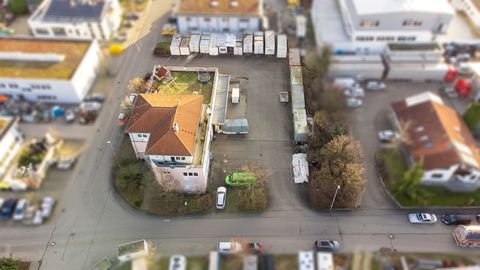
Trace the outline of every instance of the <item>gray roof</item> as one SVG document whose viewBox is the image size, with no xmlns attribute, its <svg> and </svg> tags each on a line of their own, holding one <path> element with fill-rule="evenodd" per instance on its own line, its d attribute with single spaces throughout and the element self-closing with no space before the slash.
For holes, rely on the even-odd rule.
<svg viewBox="0 0 480 270">
<path fill-rule="evenodd" d="M 228 93 L 230 77 L 227 75 L 219 75 L 217 81 L 215 93 L 215 102 L 213 110 L 212 124 L 216 124 L 220 125 L 225 123 L 226 112 L 227 108 L 228 97 Z"/>
<path fill-rule="evenodd" d="M 63 21 L 100 21 L 105 5 L 105 0 L 90 1 L 74 0 L 51 0 L 45 12 L 43 17 L 43 21 L 50 21 L 54 22 Z M 72 2 L 74 3 L 72 6 Z"/>
</svg>

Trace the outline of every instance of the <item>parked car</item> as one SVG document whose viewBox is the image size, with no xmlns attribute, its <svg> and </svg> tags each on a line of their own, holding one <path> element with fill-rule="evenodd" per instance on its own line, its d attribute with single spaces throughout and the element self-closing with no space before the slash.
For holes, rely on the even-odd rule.
<svg viewBox="0 0 480 270">
<path fill-rule="evenodd" d="M 41 202 L 40 209 L 42 217 L 42 218 L 47 219 L 51 216 L 54 207 L 55 201 L 52 197 L 44 197 Z"/>
<path fill-rule="evenodd" d="M 263 245 L 261 243 L 255 242 L 251 242 L 247 244 L 247 251 L 250 253 L 255 254 L 259 254 L 263 252 Z"/>
<path fill-rule="evenodd" d="M 376 81 L 368 81 L 366 85 L 366 89 L 369 90 L 386 90 L 386 84 L 384 82 Z"/>
<path fill-rule="evenodd" d="M 65 118 L 66 122 L 70 123 L 74 121 L 75 119 L 75 114 L 72 109 L 67 109 L 65 112 Z"/>
<path fill-rule="evenodd" d="M 91 94 L 84 98 L 84 102 L 95 102 L 102 103 L 106 100 L 105 99 L 104 95 L 100 94 Z"/>
<path fill-rule="evenodd" d="M 363 88 L 348 88 L 344 90 L 344 95 L 347 97 L 354 97 L 358 98 L 359 97 L 363 97 L 365 96 L 365 92 Z"/>
<path fill-rule="evenodd" d="M 11 198 L 4 201 L 1 208 L 1 214 L 0 212 L 1 218 L 6 220 L 10 218 L 12 215 L 14 211 L 17 201 L 17 199 L 15 199 Z"/>
<path fill-rule="evenodd" d="M 219 242 L 218 244 L 217 251 L 222 254 L 231 254 L 240 252 L 242 249 L 241 244 L 238 242 L 232 241 L 234 242 Z"/>
<path fill-rule="evenodd" d="M 35 212 L 35 213 L 33 217 L 32 222 L 31 224 L 35 225 L 39 225 L 43 223 L 43 220 L 42 211 L 39 209 L 38 208 Z"/>
<path fill-rule="evenodd" d="M 35 206 L 31 205 L 29 206 L 28 206 L 25 212 L 25 214 L 23 220 L 22 219 L 23 224 L 28 225 L 33 224 L 33 220 L 35 213 L 37 210 L 37 208 Z"/>
<path fill-rule="evenodd" d="M 400 137 L 398 133 L 394 131 L 390 130 L 383 130 L 378 132 L 378 139 L 382 142 L 391 142 L 396 139 L 397 139 Z"/>
<path fill-rule="evenodd" d="M 314 244 L 316 249 L 319 251 L 323 251 L 332 252 L 338 251 L 340 247 L 339 242 L 334 240 L 316 240 Z"/>
<path fill-rule="evenodd" d="M 348 108 L 357 108 L 362 106 L 363 104 L 362 100 L 357 98 L 353 98 L 353 97 L 351 98 L 347 98 L 346 100 L 346 104 Z"/>
<path fill-rule="evenodd" d="M 223 209 L 225 208 L 226 200 L 226 191 L 227 191 L 225 187 L 222 186 L 217 188 L 217 193 L 216 208 L 219 209 Z"/>
<path fill-rule="evenodd" d="M 17 221 L 21 221 L 24 219 L 25 215 L 28 205 L 28 201 L 25 199 L 20 199 L 17 204 L 14 211 L 13 216 L 13 220 Z"/>
<path fill-rule="evenodd" d="M 419 213 L 412 213 L 408 215 L 408 220 L 409 218 L 410 223 L 415 224 L 433 224 L 437 222 L 437 218 L 434 214 L 428 213 L 423 213 L 417 212 Z"/>
<path fill-rule="evenodd" d="M 466 215 L 465 215 L 445 214 L 441 216 L 441 220 L 444 224 L 449 225 L 467 225 L 471 224 L 472 221 L 470 216 Z"/>
<path fill-rule="evenodd" d="M 186 257 L 182 255 L 172 255 L 169 260 L 169 270 L 185 270 L 187 264 Z"/>
</svg>

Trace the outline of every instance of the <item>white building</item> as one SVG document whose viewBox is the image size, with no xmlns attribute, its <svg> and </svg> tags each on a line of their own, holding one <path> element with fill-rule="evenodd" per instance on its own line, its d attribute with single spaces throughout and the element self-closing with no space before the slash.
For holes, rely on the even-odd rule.
<svg viewBox="0 0 480 270">
<path fill-rule="evenodd" d="M 480 0 L 452 0 L 451 3 L 452 5 L 455 9 L 464 13 L 473 25 L 478 33 L 480 33 Z"/>
<path fill-rule="evenodd" d="M 10 166 L 12 165 L 12 162 L 20 149 L 23 143 L 23 138 L 18 128 L 19 119 L 15 117 L 10 117 L 0 116 L 0 179 L 2 179 L 8 171 Z"/>
<path fill-rule="evenodd" d="M 424 0 L 339 0 L 337 6 L 334 1 L 314 0 L 311 13 L 317 44 L 329 44 L 336 52 L 361 53 L 377 53 L 382 51 L 385 43 L 390 42 L 428 42 L 435 40 L 437 36 L 445 34 L 455 13 L 447 0 L 435 0 L 435 4 Z"/>
<path fill-rule="evenodd" d="M 211 152 L 210 148 L 213 135 L 212 120 L 212 113 L 207 113 L 215 110 L 205 103 L 202 95 L 168 95 L 151 93 L 149 94 L 141 94 L 136 98 L 133 110 L 127 128 L 132 145 L 137 157 L 146 161 L 150 166 L 157 180 L 161 184 L 165 183 L 174 184 L 176 190 L 190 193 L 206 192 L 208 178 Z M 217 77 L 217 73 L 215 69 L 213 80 L 212 98 L 210 105 L 214 104 Z M 155 66 L 153 78 L 161 78 L 158 73 L 166 70 Z"/>
<path fill-rule="evenodd" d="M 394 123 L 405 134 L 404 145 L 410 164 L 423 159 L 424 175 L 421 182 L 426 185 L 441 185 L 455 191 L 472 191 L 480 187 L 480 151 L 470 131 L 462 119 L 455 110 L 445 105 L 440 97 L 430 92 L 425 92 L 393 103 Z"/>
<path fill-rule="evenodd" d="M 29 26 L 34 36 L 43 38 L 74 39 L 87 39 L 108 40 L 116 30 L 120 27 L 122 11 L 118 0 L 45 0 L 28 19 Z"/>
<path fill-rule="evenodd" d="M 0 71 L 0 94 L 9 96 L 13 98 L 23 98 L 32 102 L 59 103 L 80 103 L 88 92 L 94 82 L 100 63 L 100 50 L 97 41 L 69 41 L 33 39 L 0 39 L 0 63 L 2 67 Z"/>
<path fill-rule="evenodd" d="M 176 9 L 178 29 L 180 33 L 185 33 L 194 31 L 211 32 L 252 32 L 260 30 L 263 16 L 263 5 L 262 0 L 213 0 L 209 1 L 187 0 L 177 0 Z"/>
</svg>

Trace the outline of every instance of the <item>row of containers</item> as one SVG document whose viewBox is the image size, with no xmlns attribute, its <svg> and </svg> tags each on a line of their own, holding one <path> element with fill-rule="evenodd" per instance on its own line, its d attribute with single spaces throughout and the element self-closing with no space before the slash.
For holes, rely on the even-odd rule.
<svg viewBox="0 0 480 270">
<path fill-rule="evenodd" d="M 276 35 L 274 31 L 266 31 L 264 32 L 258 32 L 242 34 L 237 35 L 228 33 L 207 33 L 175 34 L 172 39 L 170 46 L 170 54 L 176 56 L 180 55 L 185 56 L 193 54 L 202 54 L 214 56 L 221 55 L 264 55 L 275 56 L 278 58 L 287 58 L 287 36 L 283 34 Z"/>
<path fill-rule="evenodd" d="M 304 92 L 302 72 L 300 53 L 300 49 L 296 48 L 290 48 L 289 51 L 289 66 L 290 74 L 291 90 L 292 106 L 292 110 L 294 129 L 294 142 L 297 144 L 304 144 L 307 140 L 310 131 L 308 126 L 306 109 Z"/>
</svg>

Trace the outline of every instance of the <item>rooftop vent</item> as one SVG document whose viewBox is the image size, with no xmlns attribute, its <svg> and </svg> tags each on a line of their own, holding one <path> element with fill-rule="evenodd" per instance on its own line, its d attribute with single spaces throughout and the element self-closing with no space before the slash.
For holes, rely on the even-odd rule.
<svg viewBox="0 0 480 270">
<path fill-rule="evenodd" d="M 212 0 L 210 3 L 210 7 L 214 8 L 218 7 L 219 3 L 217 0 Z"/>
<path fill-rule="evenodd" d="M 239 4 L 238 1 L 234 0 L 231 0 L 230 3 L 230 7 L 235 8 L 237 8 Z"/>
<path fill-rule="evenodd" d="M 173 126 L 173 130 L 175 133 L 179 131 L 179 127 L 177 123 L 174 123 Z"/>
</svg>

